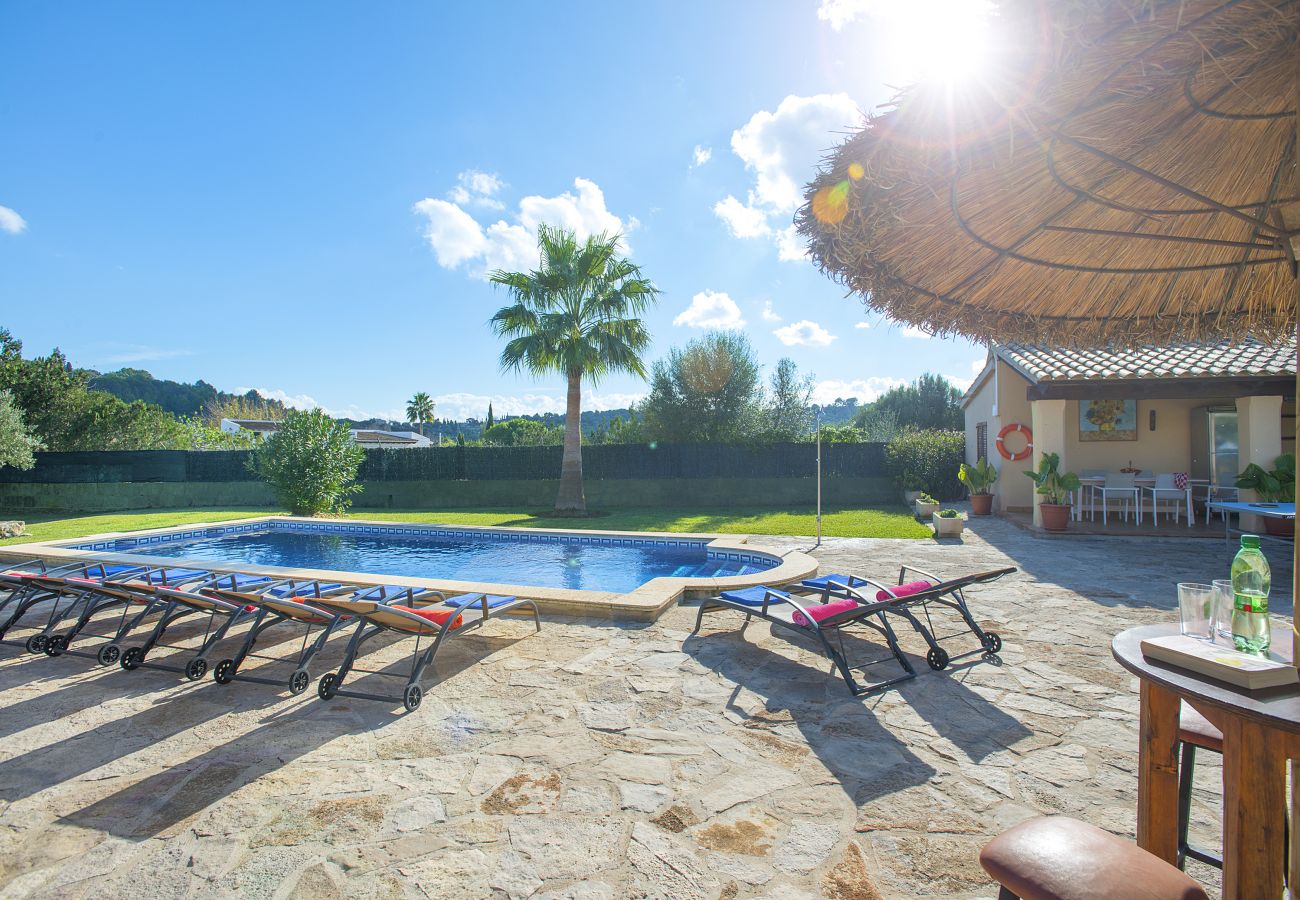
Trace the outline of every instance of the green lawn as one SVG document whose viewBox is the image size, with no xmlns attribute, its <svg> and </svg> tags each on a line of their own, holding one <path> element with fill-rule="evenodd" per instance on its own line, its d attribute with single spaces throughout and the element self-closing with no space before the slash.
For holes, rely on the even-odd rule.
<svg viewBox="0 0 1300 900">
<path fill-rule="evenodd" d="M 697 510 L 640 508 L 620 510 L 580 520 L 556 518 L 543 511 L 528 512 L 515 509 L 414 511 L 362 511 L 351 514 L 350 518 L 427 523 L 628 531 L 697 532 L 807 536 L 815 533 L 815 515 L 811 509 L 779 510 L 755 508 L 736 508 L 703 513 Z M 0 540 L 0 545 L 36 540 L 66 539 L 105 532 L 119 532 L 236 519 L 279 512 L 271 509 L 202 509 L 148 510 L 70 516 L 29 513 L 0 513 L 0 518 L 19 518 L 28 522 L 29 537 Z M 929 539 L 932 530 L 915 520 L 903 506 L 830 511 L 823 512 L 823 535 L 827 536 Z"/>
</svg>

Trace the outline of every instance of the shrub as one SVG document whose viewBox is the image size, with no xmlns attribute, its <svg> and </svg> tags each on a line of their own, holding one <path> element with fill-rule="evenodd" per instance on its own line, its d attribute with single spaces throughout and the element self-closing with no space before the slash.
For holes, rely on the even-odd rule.
<svg viewBox="0 0 1300 900">
<path fill-rule="evenodd" d="M 279 502 L 296 515 L 317 515 L 343 512 L 350 504 L 350 496 L 363 489 L 355 482 L 358 469 L 365 457 L 365 451 L 355 444 L 345 423 L 337 422 L 317 408 L 310 412 L 291 410 L 283 418 L 279 430 L 264 440 L 254 453 L 249 467 L 272 486 Z"/>
<path fill-rule="evenodd" d="M 950 518 L 956 518 L 960 517 L 960 512 L 955 509 L 950 508 L 937 511 L 936 515 L 937 515 L 941 518 L 949 519 Z"/>
<path fill-rule="evenodd" d="M 927 431 L 910 431 L 899 434 L 886 445 L 886 460 L 889 472 L 902 490 L 922 490 L 940 499 L 959 499 L 965 491 L 956 474 L 965 457 L 965 435 L 961 432 L 931 430 Z"/>
<path fill-rule="evenodd" d="M 32 435 L 24 420 L 22 410 L 18 408 L 9 392 L 0 390 L 0 468 L 10 466 L 20 469 L 30 469 L 35 465 L 33 453 L 43 448 L 42 442 Z"/>
</svg>

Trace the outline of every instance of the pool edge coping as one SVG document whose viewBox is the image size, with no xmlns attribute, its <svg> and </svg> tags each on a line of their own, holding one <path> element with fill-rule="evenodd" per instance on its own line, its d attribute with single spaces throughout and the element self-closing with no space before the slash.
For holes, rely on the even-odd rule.
<svg viewBox="0 0 1300 900">
<path fill-rule="evenodd" d="M 0 560 L 38 559 L 70 562 L 82 558 L 107 563 L 201 568 L 219 572 L 236 571 L 249 574 L 331 580 L 366 585 L 398 582 L 450 593 L 510 594 L 536 600 L 542 612 L 554 615 L 651 622 L 683 599 L 701 599 L 724 591 L 764 584 L 777 587 L 794 583 L 815 574 L 819 564 L 816 558 L 797 550 L 782 553 L 749 545 L 750 535 L 725 535 L 713 533 L 616 531 L 498 526 L 450 525 L 379 520 L 319 518 L 274 515 L 210 522 L 201 522 L 124 532 L 108 532 L 78 537 L 0 546 Z M 411 525 L 427 528 L 492 533 L 596 535 L 621 538 L 704 539 L 708 550 L 757 553 L 779 560 L 776 567 L 762 572 L 714 578 L 657 577 L 626 593 L 601 592 L 507 584 L 393 576 L 380 574 L 267 566 L 215 564 L 210 560 L 150 556 L 146 554 L 75 550 L 74 546 L 90 542 L 162 534 L 176 531 L 278 522 L 330 522 L 383 527 Z"/>
</svg>

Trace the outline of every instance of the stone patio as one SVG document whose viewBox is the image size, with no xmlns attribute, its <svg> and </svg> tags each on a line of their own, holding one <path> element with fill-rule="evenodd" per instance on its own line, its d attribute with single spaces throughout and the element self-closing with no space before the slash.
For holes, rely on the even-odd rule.
<svg viewBox="0 0 1300 900">
<path fill-rule="evenodd" d="M 699 637 L 689 637 L 696 610 L 679 606 L 648 627 L 550 619 L 539 636 L 524 622 L 503 622 L 451 646 L 420 710 L 404 717 L 376 702 L 297 698 L 257 684 L 187 683 L 167 672 L 103 670 L 83 658 L 31 658 L 12 646 L 0 650 L 0 895 L 17 897 L 723 897 L 993 897 L 975 856 L 986 838 L 1028 816 L 1062 811 L 1131 837 L 1136 799 L 1137 700 L 1134 681 L 1110 659 L 1109 637 L 1128 626 L 1174 619 L 1174 582 L 1225 577 L 1232 552 L 1221 540 L 1040 538 L 1002 520 L 974 520 L 963 541 L 923 542 L 831 538 L 816 552 L 825 571 L 851 569 L 890 579 L 903 558 L 943 574 L 1016 565 L 1021 573 L 970 595 L 977 615 L 1005 637 L 1002 666 L 975 661 L 938 674 L 925 670 L 922 642 L 906 638 L 922 675 L 893 691 L 855 701 L 820 657 L 753 624 L 742 638 L 737 615 L 713 612 Z M 1213 754 L 1201 754 L 1193 830 L 1205 844 L 1217 844 L 1218 792 Z M 1290 615 L 1290 561 L 1272 549 L 1275 612 Z M 410 645 L 389 644 L 364 661 L 401 667 Z M 810 547 L 810 539 L 758 539 L 781 550 Z M 1216 891 L 1215 871 L 1191 864 L 1193 874 Z"/>
</svg>

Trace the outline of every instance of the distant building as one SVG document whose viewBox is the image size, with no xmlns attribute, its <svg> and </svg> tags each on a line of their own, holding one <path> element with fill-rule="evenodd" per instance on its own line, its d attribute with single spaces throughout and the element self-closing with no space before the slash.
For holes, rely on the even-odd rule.
<svg viewBox="0 0 1300 900">
<path fill-rule="evenodd" d="M 220 423 L 220 430 L 228 434 L 251 433 L 259 440 L 279 430 L 279 422 L 271 420 L 246 420 L 223 418 Z"/>
<path fill-rule="evenodd" d="M 351 433 L 357 445 L 367 449 L 375 448 L 388 449 L 408 449 L 432 446 L 432 442 L 429 438 L 416 432 L 408 431 L 388 431 L 369 429 L 352 429 Z"/>
</svg>

